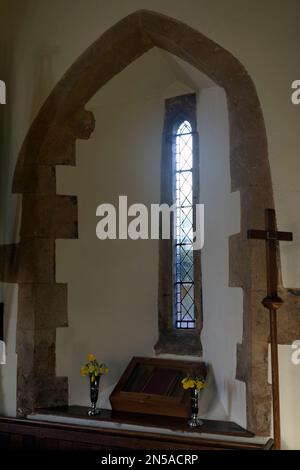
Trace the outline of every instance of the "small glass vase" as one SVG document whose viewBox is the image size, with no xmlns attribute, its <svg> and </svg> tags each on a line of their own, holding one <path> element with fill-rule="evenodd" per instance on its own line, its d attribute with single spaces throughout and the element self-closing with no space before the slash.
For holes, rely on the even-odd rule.
<svg viewBox="0 0 300 470">
<path fill-rule="evenodd" d="M 198 418 L 198 410 L 199 412 L 198 404 L 200 392 L 197 388 L 191 388 L 190 391 L 191 401 L 191 405 L 190 418 L 188 422 L 188 425 L 193 428 L 198 427 L 203 425 L 203 421 L 202 420 Z"/>
<path fill-rule="evenodd" d="M 91 376 L 90 379 L 90 394 L 91 406 L 87 414 L 90 416 L 94 416 L 100 414 L 100 410 L 98 409 L 97 408 L 97 404 L 99 392 L 100 375 L 96 376 L 95 376 L 93 382 Z"/>
</svg>

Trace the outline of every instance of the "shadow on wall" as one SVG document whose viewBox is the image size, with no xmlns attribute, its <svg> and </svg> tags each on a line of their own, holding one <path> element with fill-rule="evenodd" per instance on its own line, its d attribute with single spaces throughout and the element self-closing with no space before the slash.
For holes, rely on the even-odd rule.
<svg viewBox="0 0 300 470">
<path fill-rule="evenodd" d="M 199 416 L 204 419 L 228 420 L 229 417 L 224 408 L 221 401 L 218 393 L 217 386 L 213 369 L 212 365 L 207 364 L 207 369 L 206 386 L 204 390 L 200 392 L 199 407 Z"/>
<path fill-rule="evenodd" d="M 18 243 L 19 237 L 22 208 L 22 194 L 11 194 L 13 168 L 15 164 L 18 137 L 12 135 L 17 125 L 15 115 L 19 110 L 18 117 L 19 121 L 25 120 L 18 98 L 24 91 L 21 85 L 14 82 L 13 60 L 17 60 L 14 55 L 13 40 L 8 33 L 1 43 L 0 59 L 2 74 L 1 78 L 6 82 L 6 104 L 0 108 L 0 150 L 1 154 L 0 167 L 0 244 Z M 0 405 L 1 413 L 7 415 L 16 415 L 16 339 L 17 305 L 18 287 L 13 284 L 0 283 L 0 301 L 5 302 L 4 337 L 6 344 L 0 344 Z M 33 95 L 23 95 L 23 100 L 27 105 L 29 122 L 34 119 L 43 102 L 56 81 L 53 71 L 53 63 L 57 50 L 47 50 L 41 49 L 35 56 L 32 76 L 28 77 L 32 82 Z M 27 7 L 22 5 L 22 12 Z M 3 362 L 4 349 L 6 358 Z M 17 21 L 14 17 L 14 26 Z"/>
<path fill-rule="evenodd" d="M 50 91 L 54 86 L 57 81 L 57 77 L 56 77 L 54 72 L 55 68 L 54 63 L 59 53 L 59 48 L 48 48 L 41 46 L 39 50 L 36 54 L 35 59 L 32 78 L 34 82 L 32 88 L 33 91 L 31 109 L 31 121 L 35 118 L 39 111 L 42 103 L 45 101 Z"/>
</svg>

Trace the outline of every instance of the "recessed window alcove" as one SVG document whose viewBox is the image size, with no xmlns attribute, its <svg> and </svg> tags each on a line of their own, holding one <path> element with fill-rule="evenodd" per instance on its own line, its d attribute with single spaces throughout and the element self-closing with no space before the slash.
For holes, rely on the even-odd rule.
<svg viewBox="0 0 300 470">
<path fill-rule="evenodd" d="M 22 219 L 20 241 L 17 247 L 5 247 L 2 251 L 9 261 L 3 268 L 3 281 L 19 283 L 19 300 L 17 334 L 18 373 L 17 382 L 18 413 L 23 415 L 35 408 L 66 404 L 68 400 L 68 378 L 56 376 L 56 329 L 72 324 L 71 311 L 72 305 L 68 305 L 68 284 L 56 279 L 55 260 L 59 253 L 59 239 L 74 239 L 75 246 L 78 235 L 78 203 L 80 212 L 80 198 L 56 193 L 56 173 L 58 165 L 76 165 L 77 139 L 88 139 L 94 130 L 95 119 L 87 104 L 100 89 L 127 66 L 155 47 L 177 57 L 200 71 L 225 92 L 216 98 L 216 103 L 226 102 L 228 117 L 228 133 L 231 191 L 240 195 L 240 203 L 235 202 L 235 209 L 240 212 L 240 223 L 232 236 L 228 231 L 228 288 L 242 288 L 242 298 L 236 300 L 244 304 L 241 321 L 242 335 L 240 344 L 229 341 L 230 352 L 237 347 L 237 354 L 232 354 L 232 375 L 245 384 L 247 428 L 260 435 L 268 435 L 270 426 L 270 390 L 267 379 L 268 326 L 260 306 L 260 301 L 265 290 L 265 271 L 263 245 L 246 240 L 246 229 L 262 227 L 265 207 L 274 207 L 268 156 L 266 133 L 260 105 L 253 82 L 240 62 L 222 47 L 189 26 L 169 17 L 153 12 L 142 10 L 129 15 L 109 29 L 77 59 L 51 93 L 31 127 L 23 145 L 15 171 L 13 192 L 23 194 Z M 292 322 L 284 308 L 279 321 Z M 215 361 L 217 377 L 221 361 L 220 355 Z M 283 290 L 287 307 L 292 302 Z M 219 221 L 211 220 L 212 228 L 215 223 L 215 234 Z M 211 349 L 218 338 L 213 336 L 210 345 Z M 286 333 L 281 342 L 290 341 Z M 221 311 L 220 321 L 227 321 Z"/>
<path fill-rule="evenodd" d="M 239 231 L 239 193 L 235 192 L 230 202 L 229 130 L 226 97 L 224 91 L 202 73 L 181 59 L 158 48 L 152 48 L 107 83 L 87 104 L 87 109 L 93 112 L 95 119 L 95 129 L 89 140 L 76 142 L 76 167 L 60 166 L 56 172 L 57 193 L 62 194 L 76 194 L 78 201 L 78 240 L 57 240 L 56 245 L 56 282 L 68 284 L 68 328 L 58 328 L 56 344 L 57 375 L 69 377 L 69 404 L 89 405 L 85 382 L 78 373 L 78 365 L 91 349 L 110 365 L 110 374 L 103 380 L 102 406 L 108 406 L 108 395 L 133 355 L 153 356 L 155 350 L 160 356 L 166 354 L 201 357 L 200 325 L 204 322 L 202 341 L 205 345 L 203 359 L 212 365 L 212 369 L 217 378 L 217 389 L 226 380 L 240 386 L 241 401 L 235 415 L 245 415 L 244 385 L 236 380 L 231 362 L 236 360 L 236 344 L 242 339 L 242 296 L 228 286 L 228 241 L 230 234 Z M 195 171 L 194 198 L 205 201 L 207 212 L 207 239 L 203 253 L 205 294 L 203 300 L 205 313 L 198 315 L 195 329 L 177 331 L 174 325 L 173 314 L 162 302 L 167 293 L 163 286 L 163 279 L 173 268 L 173 260 L 164 262 L 164 243 L 172 253 L 174 247 L 172 240 L 100 240 L 95 237 L 96 207 L 101 203 L 114 204 L 118 213 L 119 196 L 126 194 L 129 204 L 142 203 L 150 209 L 150 204 L 164 202 L 172 204 L 172 200 L 165 199 L 166 192 L 173 193 L 173 182 L 168 189 L 165 181 L 172 177 L 173 153 L 166 152 L 164 142 L 170 138 L 165 133 L 166 108 L 170 102 L 173 110 L 176 101 L 186 113 L 192 107 L 190 118 L 201 144 Z M 221 336 L 224 332 L 232 339 L 228 353 L 220 349 L 222 341 L 216 345 L 210 338 Z M 225 294 L 236 299 L 237 308 L 232 304 L 221 313 Z M 200 250 L 194 253 L 196 263 L 195 272 L 200 275 L 199 264 Z M 168 318 L 174 341 L 162 326 Z M 201 288 L 198 281 L 195 285 L 197 304 L 201 298 Z M 223 317 L 231 309 L 233 310 L 227 323 Z M 228 217 L 231 232 L 222 219 Z M 210 402 L 217 401 L 212 388 Z M 219 355 L 223 360 L 219 364 L 213 365 Z M 222 398 L 225 409 L 227 390 Z M 175 294 L 175 288 L 170 297 L 172 304 Z M 231 328 L 232 324 L 239 325 L 234 332 Z M 198 191 L 200 179 L 202 191 Z M 230 217 L 231 210 L 236 217 Z M 213 229 L 217 222 L 218 230 Z"/>
</svg>

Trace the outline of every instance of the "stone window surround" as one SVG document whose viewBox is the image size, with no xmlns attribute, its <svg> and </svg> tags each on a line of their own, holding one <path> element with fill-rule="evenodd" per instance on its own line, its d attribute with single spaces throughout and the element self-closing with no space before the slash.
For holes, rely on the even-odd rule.
<svg viewBox="0 0 300 470">
<path fill-rule="evenodd" d="M 55 240 L 61 238 L 77 238 L 77 197 L 56 195 L 55 165 L 76 165 L 75 139 L 88 139 L 95 126 L 93 114 L 84 109 L 87 102 L 103 85 L 133 61 L 153 47 L 158 47 L 178 56 L 203 72 L 226 91 L 229 115 L 231 191 L 240 191 L 241 205 L 241 232 L 229 238 L 229 287 L 241 287 L 243 291 L 243 341 L 237 347 L 237 379 L 246 382 L 247 428 L 258 435 L 270 434 L 271 399 L 270 388 L 267 379 L 267 356 L 269 336 L 268 315 L 260 303 L 266 291 L 264 244 L 246 238 L 247 228 L 261 228 L 264 224 L 264 209 L 274 207 L 265 124 L 255 87 L 245 68 L 231 53 L 189 26 L 170 17 L 147 10 L 140 10 L 129 15 L 107 30 L 78 58 L 53 89 L 30 128 L 19 155 L 14 175 L 13 192 L 21 194 L 23 199 L 20 241 L 17 245 L 1 245 L 0 250 L 0 281 L 19 284 L 17 335 L 17 406 L 19 416 L 41 407 L 64 405 L 68 403 L 68 378 L 55 376 L 55 339 L 57 327 L 67 326 L 67 285 L 55 282 Z M 280 293 L 285 302 L 279 316 L 279 342 L 286 345 L 300 335 L 300 298 L 296 290 L 282 288 Z"/>
<path fill-rule="evenodd" d="M 172 236 L 170 240 L 164 239 L 159 240 L 159 273 L 158 306 L 159 339 L 155 347 L 156 354 L 172 354 L 202 356 L 202 348 L 200 336 L 203 324 L 202 307 L 201 262 L 201 255 L 199 250 L 193 252 L 194 270 L 195 328 L 190 330 L 175 329 L 174 324 L 174 313 L 173 254 L 174 240 Z M 194 169 L 193 186 L 193 203 L 198 204 L 200 199 L 199 178 L 199 152 L 196 109 L 197 104 L 195 92 L 170 98 L 165 101 L 165 112 L 162 145 L 161 168 L 161 203 L 171 206 L 174 202 L 173 173 L 173 158 L 174 130 L 185 120 L 190 122 L 194 131 L 193 142 L 193 165 Z"/>
</svg>

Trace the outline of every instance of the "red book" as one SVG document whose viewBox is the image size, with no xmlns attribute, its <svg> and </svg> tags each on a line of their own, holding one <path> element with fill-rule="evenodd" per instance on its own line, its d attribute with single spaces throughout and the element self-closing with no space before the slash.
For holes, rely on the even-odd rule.
<svg viewBox="0 0 300 470">
<path fill-rule="evenodd" d="M 155 394 L 164 395 L 168 395 L 168 391 L 174 382 L 177 378 L 178 374 L 178 370 L 173 369 L 161 368 L 154 368 L 154 369 L 147 382 L 144 386 L 142 390 L 143 393 Z"/>
</svg>

